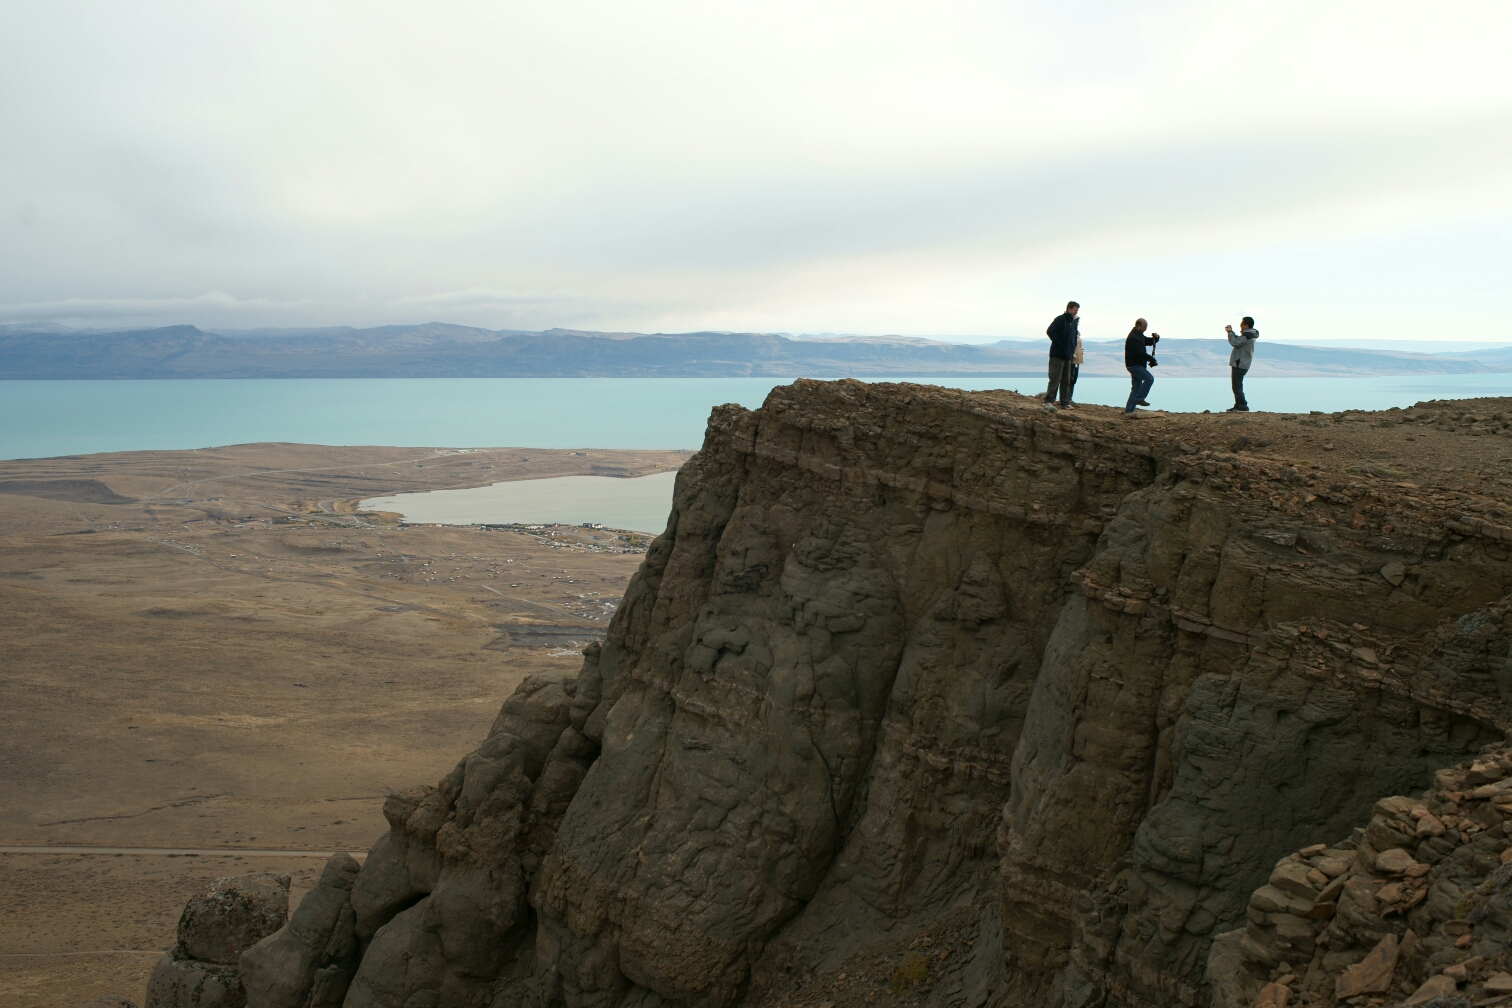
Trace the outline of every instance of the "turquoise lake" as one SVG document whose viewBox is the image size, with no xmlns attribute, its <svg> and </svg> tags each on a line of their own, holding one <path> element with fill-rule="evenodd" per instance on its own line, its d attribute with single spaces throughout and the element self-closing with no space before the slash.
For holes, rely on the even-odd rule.
<svg viewBox="0 0 1512 1008">
<path fill-rule="evenodd" d="M 628 448 L 697 448 L 710 407 L 729 401 L 756 408 L 779 380 L 743 378 L 482 378 L 474 379 L 383 379 L 0 381 L 0 458 L 24 458 L 120 451 L 183 449 L 256 442 L 447 447 Z M 1512 395 L 1512 374 L 1295 379 L 1251 378 L 1247 388 L 1253 409 L 1292 412 L 1407 406 L 1420 400 Z M 1181 411 L 1221 410 L 1231 404 L 1226 378 L 1162 378 L 1159 373 L 1150 399 L 1156 408 Z M 1084 378 L 1077 385 L 1078 400 L 1121 406 L 1129 389 L 1126 378 Z M 994 377 L 982 379 L 931 379 L 928 383 L 968 389 L 1011 388 L 1030 394 L 1043 390 L 1043 379 Z"/>
</svg>

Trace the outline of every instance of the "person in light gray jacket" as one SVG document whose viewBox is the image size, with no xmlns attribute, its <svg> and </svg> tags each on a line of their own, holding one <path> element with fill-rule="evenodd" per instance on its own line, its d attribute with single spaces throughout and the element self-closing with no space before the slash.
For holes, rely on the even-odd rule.
<svg viewBox="0 0 1512 1008">
<path fill-rule="evenodd" d="M 1231 325 L 1225 327 L 1228 342 L 1233 348 L 1230 355 L 1231 382 L 1235 403 L 1227 412 L 1248 412 L 1249 408 L 1245 396 L 1243 386 L 1244 377 L 1253 360 L 1254 346 L 1259 337 L 1253 318 L 1246 316 L 1241 321 L 1240 333 L 1236 333 Z"/>
</svg>

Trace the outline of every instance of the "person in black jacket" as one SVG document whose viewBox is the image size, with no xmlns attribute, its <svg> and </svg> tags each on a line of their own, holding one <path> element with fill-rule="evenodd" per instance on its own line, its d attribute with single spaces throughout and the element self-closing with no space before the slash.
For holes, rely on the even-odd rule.
<svg viewBox="0 0 1512 1008">
<path fill-rule="evenodd" d="M 1148 368 L 1158 362 L 1144 349 L 1158 344 L 1159 334 L 1144 335 L 1148 325 L 1146 319 L 1138 318 L 1126 339 L 1125 352 L 1125 365 L 1131 376 L 1131 392 L 1124 411 L 1125 416 L 1135 415 L 1136 405 L 1149 405 L 1146 398 L 1153 384 L 1154 379 Z"/>
<path fill-rule="evenodd" d="M 1073 360 L 1078 339 L 1078 319 L 1079 303 L 1072 301 L 1067 304 L 1065 312 L 1054 319 L 1045 332 L 1050 339 L 1048 370 L 1049 383 L 1044 399 L 1046 409 L 1054 411 L 1058 389 L 1060 408 L 1072 408 L 1073 370 Z"/>
</svg>

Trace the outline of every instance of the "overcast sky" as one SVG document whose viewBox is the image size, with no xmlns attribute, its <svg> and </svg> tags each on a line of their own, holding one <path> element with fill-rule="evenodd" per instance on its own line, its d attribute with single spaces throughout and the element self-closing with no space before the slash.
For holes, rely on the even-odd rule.
<svg viewBox="0 0 1512 1008">
<path fill-rule="evenodd" d="M 1511 258 L 1512 4 L 1189 0 L 1009 2 L 511 3 L 0 3 L 0 321 L 52 321 L 87 326 L 191 323 L 207 327 L 455 322 L 494 328 L 691 329 L 1037 336 L 1068 297 L 1082 302 L 1086 334 L 1118 337 L 1139 314 L 1168 336 L 1211 336 L 1246 312 L 1269 338 L 1503 339 Z"/>
</svg>

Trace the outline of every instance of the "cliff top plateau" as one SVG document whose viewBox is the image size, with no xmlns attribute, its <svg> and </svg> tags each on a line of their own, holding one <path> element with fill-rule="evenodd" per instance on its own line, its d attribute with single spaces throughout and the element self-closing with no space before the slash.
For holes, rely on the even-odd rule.
<svg viewBox="0 0 1512 1008">
<path fill-rule="evenodd" d="M 716 408 L 702 449 L 680 469 L 671 516 L 577 674 L 534 674 L 506 701 L 485 740 L 439 782 L 394 793 L 384 808 L 390 827 L 361 866 L 341 854 L 283 927 L 244 949 L 235 970 L 178 948 L 159 963 L 147 1005 L 387 1008 L 859 1008 L 864 1005 L 1076 1007 L 1427 1003 L 1419 994 L 1493 993 L 1505 966 L 1491 949 L 1505 915 L 1478 918 L 1469 888 L 1496 887 L 1511 805 L 1470 789 L 1499 778 L 1511 697 L 1512 400 L 1437 402 L 1372 414 L 1120 416 L 1097 406 L 1047 416 L 1026 396 L 902 385 L 801 381 L 774 390 L 760 410 Z M 1459 887 L 1419 899 L 1417 878 Z"/>
</svg>

